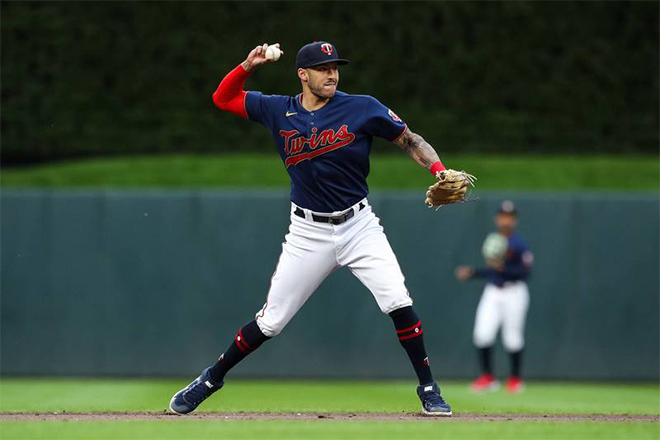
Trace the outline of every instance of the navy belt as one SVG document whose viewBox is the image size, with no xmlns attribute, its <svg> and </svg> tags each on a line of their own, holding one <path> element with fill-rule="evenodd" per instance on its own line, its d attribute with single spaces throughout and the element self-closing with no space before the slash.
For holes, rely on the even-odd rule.
<svg viewBox="0 0 660 440">
<path fill-rule="evenodd" d="M 312 217 L 313 221 L 323 223 L 329 223 L 334 225 L 338 225 L 344 223 L 355 215 L 355 209 L 351 209 L 344 214 L 337 216 L 320 216 L 312 213 Z M 294 214 L 302 218 L 305 218 L 305 213 L 300 207 L 296 207 Z M 358 212 L 365 208 L 365 205 L 360 201 Z"/>
</svg>

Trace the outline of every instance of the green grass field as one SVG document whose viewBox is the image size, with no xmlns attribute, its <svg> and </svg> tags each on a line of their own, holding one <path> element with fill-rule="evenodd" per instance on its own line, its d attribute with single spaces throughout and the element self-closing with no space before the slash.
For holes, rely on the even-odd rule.
<svg viewBox="0 0 660 440">
<path fill-rule="evenodd" d="M 86 186 L 141 187 L 145 186 L 170 187 L 286 187 L 290 182 L 278 155 L 241 154 L 208 156 L 182 155 L 103 158 L 16 168 L 3 168 L 0 177 L 1 186 L 77 187 Z M 590 156 L 456 155 L 448 154 L 442 157 L 447 166 L 468 171 L 478 177 L 478 189 L 501 189 L 559 191 L 588 190 L 658 191 L 660 184 L 660 165 L 657 156 Z M 372 189 L 423 188 L 430 184 L 433 178 L 402 152 L 398 154 L 372 156 L 369 183 Z"/>
<path fill-rule="evenodd" d="M 452 405 L 456 416 L 450 419 L 411 417 L 420 409 L 412 382 L 277 381 L 233 381 L 202 405 L 198 413 L 188 416 L 163 416 L 171 394 L 186 384 L 186 380 L 115 379 L 111 380 L 37 379 L 5 379 L 0 382 L 0 438 L 5 439 L 238 439 L 326 439 L 330 438 L 353 439 L 481 439 L 660 439 L 660 389 L 657 384 L 614 384 L 530 383 L 523 394 L 511 395 L 501 392 L 479 395 L 470 393 L 466 383 L 443 383 L 443 394 Z M 652 419 L 615 421 L 595 419 L 593 414 L 656 416 Z M 52 414 L 24 419 L 8 418 L 8 413 L 27 413 Z M 77 420 L 71 413 L 106 413 L 98 418 Z M 470 419 L 469 414 L 491 414 L 492 418 Z M 534 420 L 498 415 L 537 415 Z M 357 414 L 354 420 L 334 416 L 340 414 Z M 371 418 L 364 413 L 379 413 Z"/>
</svg>

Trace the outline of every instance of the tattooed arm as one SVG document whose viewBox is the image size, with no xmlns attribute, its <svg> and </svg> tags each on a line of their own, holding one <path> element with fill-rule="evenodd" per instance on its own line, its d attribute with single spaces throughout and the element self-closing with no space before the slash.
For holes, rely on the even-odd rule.
<svg viewBox="0 0 660 440">
<path fill-rule="evenodd" d="M 434 148 L 419 135 L 407 129 L 397 138 L 393 142 L 400 146 L 414 161 L 427 170 L 436 178 L 436 182 L 427 189 L 425 202 L 427 206 L 439 208 L 444 205 L 463 202 L 467 200 L 468 190 L 468 186 L 474 186 L 475 177 L 463 171 L 456 171 L 445 167 L 440 160 L 437 153 Z"/>
<path fill-rule="evenodd" d="M 398 145 L 418 164 L 427 170 L 431 170 L 431 166 L 440 161 L 439 157 L 434 148 L 419 135 L 407 129 L 404 134 L 393 142 Z"/>
</svg>

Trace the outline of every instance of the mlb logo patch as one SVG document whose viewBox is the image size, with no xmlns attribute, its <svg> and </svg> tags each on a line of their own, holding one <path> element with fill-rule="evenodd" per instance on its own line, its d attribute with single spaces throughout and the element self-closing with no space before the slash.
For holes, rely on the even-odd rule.
<svg viewBox="0 0 660 440">
<path fill-rule="evenodd" d="M 392 120 L 393 120 L 396 122 L 402 122 L 401 118 L 395 113 L 392 110 L 388 109 L 388 113 Z"/>
</svg>

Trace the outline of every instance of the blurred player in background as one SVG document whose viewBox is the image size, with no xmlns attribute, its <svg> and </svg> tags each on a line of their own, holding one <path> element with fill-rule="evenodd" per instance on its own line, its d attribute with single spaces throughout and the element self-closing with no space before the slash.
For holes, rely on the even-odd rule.
<svg viewBox="0 0 660 440">
<path fill-rule="evenodd" d="M 499 388 L 499 383 L 494 377 L 492 367 L 492 351 L 499 328 L 502 328 L 502 342 L 511 359 L 511 373 L 506 385 L 508 392 L 515 393 L 522 391 L 523 385 L 520 372 L 522 352 L 524 347 L 524 330 L 529 301 L 529 292 L 525 280 L 529 275 L 533 262 L 533 255 L 520 235 L 515 232 L 517 224 L 517 212 L 512 201 L 504 201 L 494 218 L 498 232 L 489 234 L 483 244 L 482 251 L 486 265 L 483 269 L 469 266 L 458 266 L 455 272 L 457 278 L 462 281 L 470 279 L 481 278 L 488 279 L 476 312 L 474 331 L 474 343 L 478 350 L 481 369 L 481 375 L 471 384 L 474 392 L 493 391 Z"/>
</svg>

